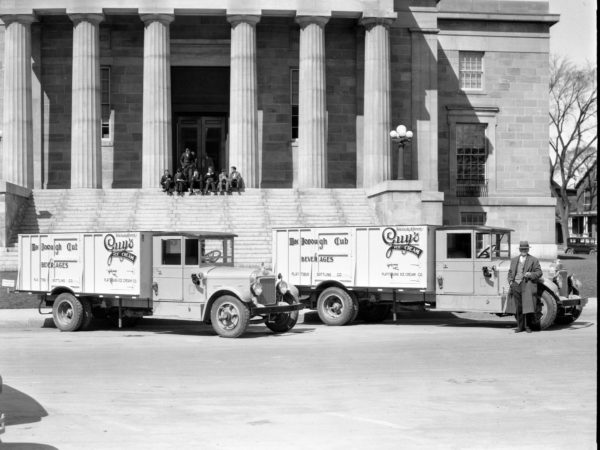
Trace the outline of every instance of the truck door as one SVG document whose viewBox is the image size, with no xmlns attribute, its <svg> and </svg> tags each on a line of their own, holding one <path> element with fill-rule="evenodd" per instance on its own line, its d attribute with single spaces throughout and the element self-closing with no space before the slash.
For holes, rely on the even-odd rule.
<svg viewBox="0 0 600 450">
<path fill-rule="evenodd" d="M 468 294 L 473 295 L 474 289 L 474 282 L 473 233 L 469 230 L 438 230 L 436 241 L 436 294 Z"/>
<path fill-rule="evenodd" d="M 185 302 L 206 302 L 207 299 L 205 283 L 201 283 L 198 285 L 193 282 L 192 275 L 196 275 L 200 272 L 199 265 L 199 240 L 196 238 L 184 238 L 184 255 L 183 278 L 183 298 Z"/>
<path fill-rule="evenodd" d="M 153 297 L 154 300 L 170 301 L 183 301 L 183 272 L 182 249 L 182 238 L 169 236 L 155 236 L 153 244 L 153 279 L 158 288 L 158 291 L 154 290 Z"/>
<path fill-rule="evenodd" d="M 475 239 L 474 284 L 474 291 L 475 295 L 498 295 L 498 278 L 499 272 L 497 269 L 497 262 L 500 253 L 499 242 L 496 238 L 496 234 L 489 232 L 475 232 Z"/>
</svg>

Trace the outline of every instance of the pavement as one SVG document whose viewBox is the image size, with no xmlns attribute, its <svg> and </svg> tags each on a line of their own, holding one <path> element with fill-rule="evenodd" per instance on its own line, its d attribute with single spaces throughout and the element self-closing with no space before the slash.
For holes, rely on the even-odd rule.
<svg viewBox="0 0 600 450">
<path fill-rule="evenodd" d="M 0 328 L 54 328 L 54 325 L 50 308 L 42 308 L 43 315 L 36 309 L 0 309 Z M 316 311 L 306 309 L 300 311 L 299 318 L 297 323 L 300 324 L 307 322 L 319 321 Z M 171 322 L 181 323 L 182 321 L 178 319 L 161 317 L 148 317 L 144 319 L 160 321 L 162 325 L 167 325 Z M 597 311 L 597 297 L 588 298 L 588 303 L 585 308 Z M 483 317 L 490 316 L 486 313 L 474 313 Z"/>
</svg>

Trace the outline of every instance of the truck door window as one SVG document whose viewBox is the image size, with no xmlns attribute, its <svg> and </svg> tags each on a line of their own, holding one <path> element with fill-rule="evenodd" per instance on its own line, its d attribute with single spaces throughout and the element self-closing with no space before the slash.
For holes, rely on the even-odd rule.
<svg viewBox="0 0 600 450">
<path fill-rule="evenodd" d="M 162 265 L 181 265 L 181 239 L 161 239 L 162 253 Z"/>
<path fill-rule="evenodd" d="M 447 233 L 447 257 L 450 259 L 459 259 L 472 258 L 471 233 Z"/>
<path fill-rule="evenodd" d="M 198 249 L 198 239 L 185 239 L 185 265 L 198 265 L 199 258 Z"/>
<path fill-rule="evenodd" d="M 492 256 L 500 258 L 510 258 L 510 234 L 506 233 L 497 233 L 493 235 L 493 241 L 496 247 L 496 250 Z"/>
<path fill-rule="evenodd" d="M 493 255 L 496 250 L 495 245 L 492 244 L 491 234 L 478 232 L 476 235 L 476 254 L 478 259 L 489 259 Z"/>
</svg>

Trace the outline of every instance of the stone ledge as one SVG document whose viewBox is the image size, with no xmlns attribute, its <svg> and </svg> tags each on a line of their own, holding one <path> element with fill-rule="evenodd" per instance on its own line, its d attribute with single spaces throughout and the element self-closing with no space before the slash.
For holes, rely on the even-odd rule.
<svg viewBox="0 0 600 450">
<path fill-rule="evenodd" d="M 31 195 L 32 191 L 31 189 L 22 186 L 16 185 L 10 182 L 0 180 L 0 194 L 9 194 L 27 198 Z"/>
<path fill-rule="evenodd" d="M 392 192 L 416 192 L 420 193 L 423 189 L 422 181 L 418 180 L 386 180 L 366 189 L 365 187 L 365 192 L 368 198 Z"/>
<path fill-rule="evenodd" d="M 471 198 L 463 197 L 459 198 L 454 197 L 446 199 L 445 206 L 497 206 L 501 207 L 524 206 L 551 207 L 556 207 L 556 198 L 552 197 L 483 197 Z"/>
</svg>

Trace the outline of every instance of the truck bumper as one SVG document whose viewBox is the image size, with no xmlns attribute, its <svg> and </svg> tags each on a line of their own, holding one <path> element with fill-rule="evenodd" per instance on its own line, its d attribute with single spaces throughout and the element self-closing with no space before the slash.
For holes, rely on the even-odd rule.
<svg viewBox="0 0 600 450">
<path fill-rule="evenodd" d="M 562 297 L 560 298 L 560 302 L 563 307 L 575 306 L 579 306 L 584 307 L 588 302 L 588 298 L 585 298 L 577 296 L 569 296 L 568 298 L 566 297 Z"/>
<path fill-rule="evenodd" d="M 295 311 L 305 308 L 305 305 L 301 303 L 292 304 L 265 306 L 259 307 L 253 306 L 251 312 L 254 315 L 262 315 L 283 313 Z"/>
</svg>

